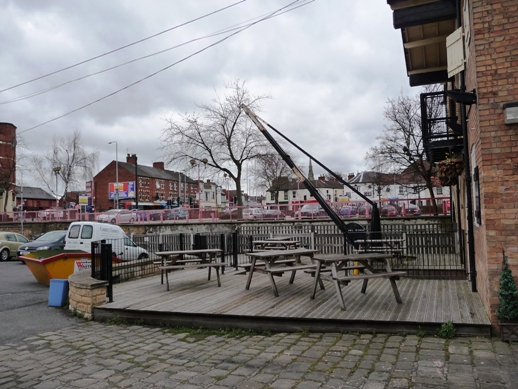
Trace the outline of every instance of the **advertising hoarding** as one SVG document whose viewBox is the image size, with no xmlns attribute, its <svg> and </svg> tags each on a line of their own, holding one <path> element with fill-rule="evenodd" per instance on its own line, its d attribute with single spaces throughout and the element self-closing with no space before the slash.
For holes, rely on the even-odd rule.
<svg viewBox="0 0 518 389">
<path fill-rule="evenodd" d="M 119 182 L 117 187 L 116 183 L 109 183 L 109 199 L 115 199 L 115 195 L 118 191 L 118 200 L 122 199 L 135 198 L 135 182 Z"/>
</svg>

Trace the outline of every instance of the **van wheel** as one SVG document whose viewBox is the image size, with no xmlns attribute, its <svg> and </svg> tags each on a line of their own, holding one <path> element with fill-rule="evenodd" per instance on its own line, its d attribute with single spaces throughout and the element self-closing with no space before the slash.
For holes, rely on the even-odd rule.
<svg viewBox="0 0 518 389">
<path fill-rule="evenodd" d="M 113 224 L 115 224 L 116 220 L 115 219 L 111 219 L 110 223 Z"/>
<path fill-rule="evenodd" d="M 7 261 L 9 258 L 9 250 L 6 248 L 4 248 L 0 253 L 0 260 L 3 261 Z"/>
<path fill-rule="evenodd" d="M 131 218 L 129 222 L 130 222 L 130 224 L 134 223 L 135 219 L 133 218 Z"/>
<path fill-rule="evenodd" d="M 138 258 L 140 260 L 149 258 L 149 256 L 147 254 L 143 253 L 141 253 Z"/>
</svg>

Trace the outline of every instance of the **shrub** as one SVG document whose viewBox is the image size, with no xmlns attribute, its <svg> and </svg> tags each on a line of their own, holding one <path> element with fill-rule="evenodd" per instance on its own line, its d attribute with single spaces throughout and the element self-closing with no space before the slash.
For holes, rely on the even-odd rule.
<svg viewBox="0 0 518 389">
<path fill-rule="evenodd" d="M 511 271 L 508 266 L 507 260 L 507 256 L 504 255 L 503 268 L 500 277 L 500 283 L 499 296 L 500 306 L 496 311 L 497 316 L 501 322 L 518 322 L 518 293 L 516 284 Z"/>
</svg>

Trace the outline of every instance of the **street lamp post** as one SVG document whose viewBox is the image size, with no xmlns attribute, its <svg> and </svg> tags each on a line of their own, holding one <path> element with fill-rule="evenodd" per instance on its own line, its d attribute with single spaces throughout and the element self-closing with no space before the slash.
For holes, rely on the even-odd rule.
<svg viewBox="0 0 518 389">
<path fill-rule="evenodd" d="M 56 181 L 56 216 L 57 214 L 57 210 L 59 206 L 58 188 L 58 176 L 61 169 L 61 167 L 59 166 L 57 166 L 53 168 L 53 172 L 55 173 Z"/>
<path fill-rule="evenodd" d="M 108 144 L 112 144 L 115 143 L 116 149 L 116 181 L 114 195 L 114 208 L 117 209 L 118 209 L 119 194 L 119 190 L 118 171 L 118 146 L 117 141 L 110 141 L 112 142 L 108 142 Z"/>
<path fill-rule="evenodd" d="M 190 161 L 191 166 L 193 167 L 197 164 L 198 172 L 198 182 L 197 180 L 198 188 L 198 217 L 200 222 L 201 220 L 201 196 L 200 177 L 200 163 L 198 162 L 202 162 L 206 165 L 208 161 L 205 157 L 200 161 L 196 162 L 196 160 L 192 159 Z"/>
</svg>

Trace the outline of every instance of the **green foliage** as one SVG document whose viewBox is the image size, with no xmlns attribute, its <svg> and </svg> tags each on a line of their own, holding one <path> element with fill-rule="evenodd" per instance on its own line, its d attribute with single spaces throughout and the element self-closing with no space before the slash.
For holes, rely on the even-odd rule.
<svg viewBox="0 0 518 389">
<path fill-rule="evenodd" d="M 447 322 L 442 324 L 440 328 L 439 327 L 438 335 L 443 338 L 447 339 L 451 339 L 455 337 L 456 330 L 451 320 Z"/>
<path fill-rule="evenodd" d="M 426 336 L 427 335 L 426 331 L 419 326 L 418 328 L 417 335 L 418 337 L 422 338 Z"/>
<path fill-rule="evenodd" d="M 116 316 L 112 318 L 107 320 L 107 324 L 110 325 L 118 325 L 120 326 L 125 325 L 127 324 L 125 320 L 118 315 L 116 315 Z"/>
<path fill-rule="evenodd" d="M 516 284 L 511 271 L 508 266 L 506 256 L 504 256 L 504 263 L 500 278 L 500 283 L 499 296 L 500 306 L 496 312 L 499 319 L 504 322 L 514 322 L 518 321 L 518 293 Z"/>
<path fill-rule="evenodd" d="M 189 341 L 200 341 L 211 335 L 226 336 L 232 338 L 238 338 L 257 335 L 257 332 L 249 329 L 236 328 L 214 329 L 210 329 L 202 327 L 196 328 L 184 327 L 178 326 L 180 327 L 171 327 L 167 328 L 167 332 L 177 334 L 186 334 L 186 336 L 183 340 L 189 339 Z"/>
</svg>

